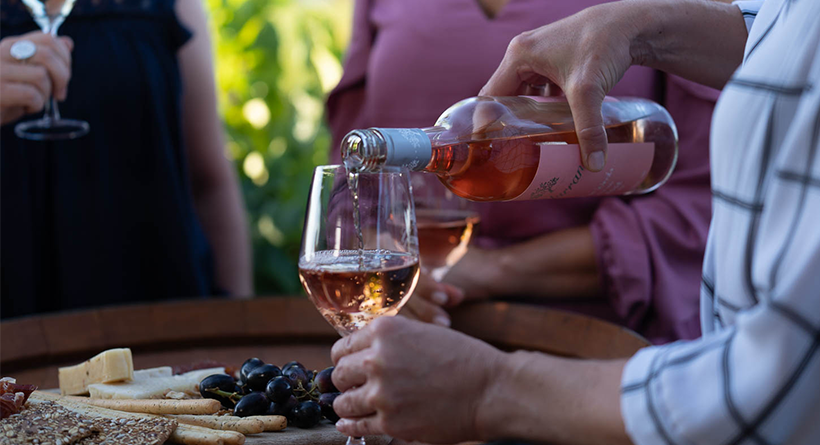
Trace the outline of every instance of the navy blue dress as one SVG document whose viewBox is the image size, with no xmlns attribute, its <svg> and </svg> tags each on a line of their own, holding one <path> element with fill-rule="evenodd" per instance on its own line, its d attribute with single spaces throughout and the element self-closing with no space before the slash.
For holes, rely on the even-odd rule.
<svg viewBox="0 0 820 445">
<path fill-rule="evenodd" d="M 176 18 L 173 0 L 77 0 L 74 10 L 59 31 L 73 38 L 75 45 L 67 100 L 59 105 L 62 116 L 90 122 L 91 133 L 74 141 L 36 142 L 19 139 L 13 133 L 14 122 L 1 128 L 0 141 L 0 315 L 4 318 L 39 312 L 131 302 L 215 294 L 211 250 L 195 213 L 181 127 L 181 81 L 176 52 L 191 36 Z M 19 0 L 1 0 L 0 34 L 4 38 L 38 29 Z"/>
</svg>

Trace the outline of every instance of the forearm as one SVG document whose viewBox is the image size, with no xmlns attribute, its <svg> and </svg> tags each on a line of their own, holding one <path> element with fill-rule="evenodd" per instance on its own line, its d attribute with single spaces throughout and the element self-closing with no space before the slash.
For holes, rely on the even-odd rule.
<svg viewBox="0 0 820 445">
<path fill-rule="evenodd" d="M 216 284 L 234 297 L 248 297 L 253 294 L 252 281 L 251 253 L 243 200 L 239 190 L 238 181 L 230 163 L 224 155 L 225 139 L 217 112 L 216 93 L 210 42 L 205 14 L 199 0 L 179 0 L 175 6 L 179 19 L 193 31 L 194 38 L 180 49 L 178 56 L 183 83 L 183 128 L 190 165 L 192 189 L 196 209 L 214 254 Z"/>
<path fill-rule="evenodd" d="M 630 444 L 620 412 L 620 380 L 626 360 L 608 361 L 586 361 L 560 358 L 537 353 L 517 352 L 507 355 L 499 375 L 487 389 L 477 409 L 476 426 L 483 440 L 510 438 L 560 444 L 596 445 L 601 444 Z"/>
<path fill-rule="evenodd" d="M 633 0 L 614 10 L 618 10 L 618 17 L 632 24 L 633 30 L 630 52 L 633 58 L 633 64 L 643 65 L 683 77 L 690 80 L 716 88 L 722 88 L 742 61 L 747 35 L 746 26 L 739 8 L 728 3 L 711 0 Z"/>
<path fill-rule="evenodd" d="M 537 299 L 546 298 L 574 298 L 595 297 L 601 294 L 594 242 L 589 228 L 585 226 L 551 233 L 489 253 L 497 259 L 497 269 L 491 277 L 490 293 L 494 295 L 523 295 Z"/>
<path fill-rule="evenodd" d="M 195 192 L 194 197 L 196 209 L 213 252 L 215 268 L 215 279 L 217 286 L 225 290 L 233 297 L 249 297 L 253 295 L 252 278 L 252 265 L 248 231 L 240 193 L 235 179 L 225 179 L 222 184 L 215 184 Z"/>
</svg>

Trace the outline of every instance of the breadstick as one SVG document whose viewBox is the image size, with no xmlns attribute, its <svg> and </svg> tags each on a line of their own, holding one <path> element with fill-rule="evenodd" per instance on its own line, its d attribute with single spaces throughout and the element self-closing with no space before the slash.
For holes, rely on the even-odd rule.
<svg viewBox="0 0 820 445">
<path fill-rule="evenodd" d="M 235 431 L 244 434 L 255 434 L 265 431 L 265 424 L 262 420 L 251 417 L 244 418 L 232 416 L 187 415 L 164 415 L 178 421 L 179 423 L 204 427 L 220 430 L 226 430 Z"/>
<path fill-rule="evenodd" d="M 275 431 L 281 431 L 287 427 L 287 421 L 286 417 L 278 415 L 265 415 L 263 416 L 254 416 L 246 417 L 246 419 L 253 419 L 260 420 L 264 425 L 264 431 L 268 432 Z"/>
<path fill-rule="evenodd" d="M 233 431 L 224 431 L 186 424 L 180 424 L 177 428 L 177 432 L 182 432 L 183 436 L 187 434 L 192 437 L 206 437 L 217 438 L 219 442 L 209 442 L 209 444 L 213 444 L 217 443 L 227 445 L 243 445 L 245 441 L 245 437 L 243 434 Z M 179 442 L 188 445 L 205 445 L 204 443 L 200 444 L 199 443 Z M 172 435 L 171 440 L 176 441 L 174 435 Z"/>
<path fill-rule="evenodd" d="M 219 401 L 212 399 L 178 400 L 150 399 L 95 399 L 84 397 L 65 396 L 66 400 L 84 403 L 100 407 L 121 411 L 151 414 L 196 414 L 200 415 L 213 414 L 219 411 L 221 405 Z"/>
<path fill-rule="evenodd" d="M 186 445 L 225 445 L 224 441 L 215 431 L 206 429 L 195 429 L 191 428 L 187 425 L 180 424 L 169 438 L 169 442 Z"/>
</svg>

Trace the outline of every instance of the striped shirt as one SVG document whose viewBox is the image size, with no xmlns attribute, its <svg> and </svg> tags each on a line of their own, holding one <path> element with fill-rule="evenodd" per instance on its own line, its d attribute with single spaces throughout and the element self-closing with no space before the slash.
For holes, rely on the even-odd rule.
<svg viewBox="0 0 820 445">
<path fill-rule="evenodd" d="M 790 444 L 820 445 L 820 230 L 820 0 L 768 0 L 764 2 L 737 2 L 750 29 L 743 63 L 726 86 L 714 113 L 711 142 L 713 215 L 704 263 L 701 302 L 702 339 L 643 349 L 627 363 L 622 380 L 622 412 L 628 433 L 636 444 Z"/>
</svg>

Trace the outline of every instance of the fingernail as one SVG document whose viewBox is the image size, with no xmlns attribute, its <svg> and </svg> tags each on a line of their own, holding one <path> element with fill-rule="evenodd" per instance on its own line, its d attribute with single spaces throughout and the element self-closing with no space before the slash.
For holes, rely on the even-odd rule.
<svg viewBox="0 0 820 445">
<path fill-rule="evenodd" d="M 433 322 L 435 324 L 440 325 L 446 327 L 450 327 L 451 325 L 451 321 L 448 317 L 439 315 L 439 316 L 434 317 Z"/>
<path fill-rule="evenodd" d="M 431 295 L 431 299 L 436 303 L 439 305 L 445 305 L 448 301 L 448 297 L 446 293 L 442 291 L 434 291 Z"/>
<path fill-rule="evenodd" d="M 605 159 L 603 151 L 597 151 L 592 153 L 588 155 L 587 163 L 590 169 L 594 171 L 599 171 L 603 169 L 605 164 Z"/>
<path fill-rule="evenodd" d="M 340 431 L 347 427 L 351 423 L 349 420 L 345 419 L 341 419 L 336 422 L 336 429 Z"/>
</svg>

